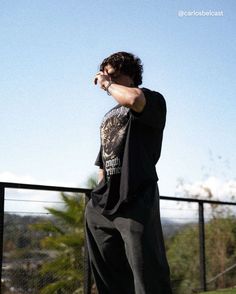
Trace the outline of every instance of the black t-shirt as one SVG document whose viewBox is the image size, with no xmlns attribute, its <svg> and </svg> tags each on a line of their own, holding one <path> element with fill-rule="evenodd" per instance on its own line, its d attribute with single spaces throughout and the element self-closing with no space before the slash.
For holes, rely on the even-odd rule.
<svg viewBox="0 0 236 294">
<path fill-rule="evenodd" d="M 166 118 L 166 105 L 164 97 L 159 93 L 145 88 L 141 88 L 146 98 L 146 104 L 142 113 L 137 113 L 130 109 L 119 104 L 110 110 L 103 118 L 100 129 L 101 141 L 100 151 L 94 164 L 105 170 L 105 177 L 92 192 L 91 196 L 93 204 L 102 214 L 114 214 L 122 204 L 130 201 L 136 197 L 141 189 L 151 182 L 158 180 L 155 165 L 160 157 L 161 151 L 162 141 Z"/>
</svg>

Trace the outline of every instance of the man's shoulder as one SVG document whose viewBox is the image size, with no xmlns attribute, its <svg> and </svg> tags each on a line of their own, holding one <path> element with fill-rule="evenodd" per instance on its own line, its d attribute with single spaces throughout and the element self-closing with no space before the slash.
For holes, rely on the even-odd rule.
<svg viewBox="0 0 236 294">
<path fill-rule="evenodd" d="M 145 97 L 149 98 L 153 97 L 155 100 L 155 98 L 160 100 L 165 103 L 165 99 L 163 95 L 159 92 L 155 90 L 152 90 L 144 87 L 140 89 L 143 91 L 143 92 L 145 96 Z"/>
</svg>

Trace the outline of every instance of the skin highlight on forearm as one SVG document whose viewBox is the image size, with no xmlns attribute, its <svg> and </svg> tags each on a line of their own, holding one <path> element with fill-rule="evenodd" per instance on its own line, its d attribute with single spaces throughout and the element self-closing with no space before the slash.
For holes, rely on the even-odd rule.
<svg viewBox="0 0 236 294">
<path fill-rule="evenodd" d="M 98 178 L 97 182 L 100 183 L 103 179 L 105 175 L 104 170 L 103 169 L 99 169 L 98 172 Z"/>
</svg>

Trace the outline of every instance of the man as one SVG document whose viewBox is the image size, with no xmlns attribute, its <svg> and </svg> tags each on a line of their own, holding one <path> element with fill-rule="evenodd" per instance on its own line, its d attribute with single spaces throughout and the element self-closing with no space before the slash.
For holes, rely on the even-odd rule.
<svg viewBox="0 0 236 294">
<path fill-rule="evenodd" d="M 92 270 L 99 294 L 172 294 L 171 290 L 168 263 L 166 257 L 159 211 L 159 195 L 157 183 L 158 179 L 155 166 L 160 156 L 164 126 L 166 117 L 166 106 L 164 98 L 160 93 L 138 87 L 142 82 L 142 73 L 143 69 L 140 59 L 132 54 L 125 52 L 118 52 L 105 59 L 100 66 L 100 71 L 96 74 L 94 82 L 109 95 L 119 103 L 105 115 L 100 126 L 101 142 L 100 150 L 95 164 L 99 166 L 99 181 L 97 186 L 92 192 L 91 199 L 88 203 L 85 214 L 86 220 L 86 234 Z"/>
</svg>

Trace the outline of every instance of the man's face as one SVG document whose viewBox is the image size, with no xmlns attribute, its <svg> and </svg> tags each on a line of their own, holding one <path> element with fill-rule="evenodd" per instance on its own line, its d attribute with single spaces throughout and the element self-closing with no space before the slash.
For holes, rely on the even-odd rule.
<svg viewBox="0 0 236 294">
<path fill-rule="evenodd" d="M 129 87 L 134 85 L 132 78 L 117 71 L 109 64 L 104 67 L 104 73 L 108 75 L 114 83 Z"/>
</svg>

